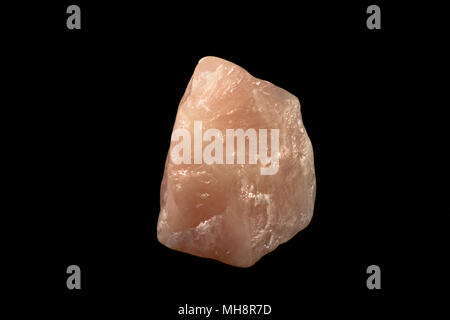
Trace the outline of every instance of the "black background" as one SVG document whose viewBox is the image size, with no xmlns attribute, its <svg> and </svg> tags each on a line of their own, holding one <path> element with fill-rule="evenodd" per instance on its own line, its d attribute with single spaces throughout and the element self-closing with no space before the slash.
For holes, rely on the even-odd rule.
<svg viewBox="0 0 450 320">
<path fill-rule="evenodd" d="M 17 199 L 13 212 L 26 236 L 17 235 L 25 244 L 15 254 L 21 276 L 15 280 L 19 295 L 30 294 L 43 307 L 63 318 L 69 315 L 112 315 L 122 313 L 129 317 L 183 318 L 177 316 L 178 307 L 187 304 L 210 306 L 225 304 L 271 304 L 273 313 L 266 319 L 298 318 L 308 314 L 372 318 L 405 311 L 398 297 L 415 294 L 407 289 L 411 248 L 401 234 L 405 217 L 400 182 L 405 174 L 405 164 L 396 156 L 404 151 L 403 133 L 399 126 L 405 106 L 402 102 L 401 85 L 412 60 L 405 47 L 411 31 L 401 20 L 406 8 L 377 1 L 382 10 L 382 30 L 368 30 L 366 8 L 372 2 L 295 4 L 279 1 L 269 3 L 241 2 L 146 4 L 119 2 L 60 1 L 21 8 L 21 17 L 11 26 L 23 32 L 13 39 L 13 47 L 22 49 L 5 60 L 16 70 L 10 81 L 18 90 L 13 92 L 18 125 L 11 135 L 20 138 L 15 161 L 19 166 L 15 189 L 20 189 L 24 196 Z M 301 102 L 303 119 L 314 148 L 317 179 L 317 196 L 313 220 L 305 230 L 246 270 L 170 250 L 157 242 L 156 223 L 159 211 L 159 190 L 177 106 L 198 60 L 207 55 L 218 56 L 240 65 L 256 77 L 267 80 L 293 93 Z M 82 272 L 82 291 L 66 289 L 66 267 L 72 264 L 80 265 Z M 81 6 L 82 30 L 67 30 L 65 10 L 70 3 Z M 382 290 L 368 290 L 366 268 L 372 264 L 380 265 L 382 272 Z"/>
</svg>

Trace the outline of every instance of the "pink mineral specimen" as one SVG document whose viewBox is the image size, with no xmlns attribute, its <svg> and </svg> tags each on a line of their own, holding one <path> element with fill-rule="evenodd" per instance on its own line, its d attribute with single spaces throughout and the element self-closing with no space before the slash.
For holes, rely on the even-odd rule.
<svg viewBox="0 0 450 320">
<path fill-rule="evenodd" d="M 316 187 L 312 145 L 303 125 L 299 101 L 294 95 L 266 81 L 255 78 L 242 68 L 228 61 L 214 57 L 204 57 L 198 64 L 179 105 L 161 187 L 160 213 L 157 228 L 158 240 L 169 248 L 202 257 L 211 258 L 237 267 L 248 267 L 289 239 L 309 224 L 313 214 Z"/>
</svg>

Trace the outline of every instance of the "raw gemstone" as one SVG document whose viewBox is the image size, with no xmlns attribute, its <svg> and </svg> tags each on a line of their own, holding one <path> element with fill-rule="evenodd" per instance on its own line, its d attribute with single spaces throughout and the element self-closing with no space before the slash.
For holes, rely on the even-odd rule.
<svg viewBox="0 0 450 320">
<path fill-rule="evenodd" d="M 312 146 L 303 124 L 299 101 L 294 95 L 266 81 L 255 78 L 242 68 L 228 61 L 214 57 L 205 57 L 199 61 L 178 108 L 161 188 L 160 212 L 157 229 L 158 241 L 170 248 L 202 257 L 214 259 L 238 267 L 250 267 L 263 256 L 290 239 L 310 223 L 313 213 L 316 186 Z"/>
</svg>

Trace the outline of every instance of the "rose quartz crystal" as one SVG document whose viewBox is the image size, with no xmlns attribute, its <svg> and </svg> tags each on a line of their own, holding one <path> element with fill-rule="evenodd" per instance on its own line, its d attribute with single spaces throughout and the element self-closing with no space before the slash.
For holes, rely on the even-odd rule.
<svg viewBox="0 0 450 320">
<path fill-rule="evenodd" d="M 173 149 L 185 138 L 173 136 L 166 162 L 161 189 L 160 213 L 157 228 L 158 240 L 169 248 L 202 257 L 214 259 L 237 267 L 248 267 L 289 239 L 308 225 L 312 218 L 316 188 L 312 146 L 302 121 L 299 101 L 294 95 L 266 81 L 255 78 L 242 68 L 228 61 L 214 57 L 205 57 L 199 61 L 178 108 L 174 129 L 186 129 L 191 135 L 188 148 L 181 152 L 180 157 L 189 151 L 185 163 L 176 164 L 171 157 Z M 272 164 L 262 163 L 261 157 L 262 148 L 258 145 L 257 164 L 250 163 L 250 137 L 245 138 L 245 163 L 240 163 L 234 158 L 234 164 L 227 164 L 225 151 L 226 129 L 244 129 L 267 130 L 267 155 L 274 151 L 274 159 L 278 161 L 278 167 L 263 175 L 261 168 L 267 168 Z M 210 128 L 219 129 L 223 136 L 214 136 L 208 141 L 203 141 L 202 151 L 215 140 L 223 143 L 223 163 L 194 163 L 194 121 L 201 121 L 203 133 Z M 271 143 L 271 129 L 279 129 L 279 142 L 278 151 Z M 237 152 L 237 141 L 232 150 Z M 218 156 L 216 148 L 211 154 Z"/>
</svg>

